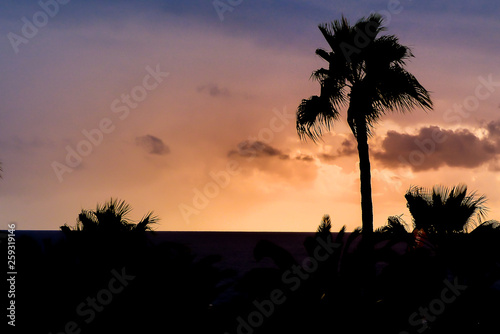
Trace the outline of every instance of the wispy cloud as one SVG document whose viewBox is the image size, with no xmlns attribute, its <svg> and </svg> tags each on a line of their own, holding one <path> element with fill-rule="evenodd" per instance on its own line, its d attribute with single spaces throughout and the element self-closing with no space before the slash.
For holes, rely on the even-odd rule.
<svg viewBox="0 0 500 334">
<path fill-rule="evenodd" d="M 236 156 L 234 155 L 245 157 L 278 157 L 282 159 L 289 159 L 288 155 L 282 153 L 282 151 L 278 149 L 273 147 L 270 145 L 260 141 L 242 141 L 236 146 L 239 147 L 235 150 L 228 151 L 228 156 Z"/>
<path fill-rule="evenodd" d="M 351 156 L 357 154 L 357 150 L 356 145 L 354 141 L 349 139 L 344 139 L 341 143 L 339 147 L 331 152 L 324 152 L 318 154 L 318 158 L 323 162 L 328 164 L 332 163 L 339 158 L 344 157 Z"/>
<path fill-rule="evenodd" d="M 213 97 L 226 97 L 230 96 L 230 93 L 228 89 L 224 87 L 220 87 L 220 86 L 214 83 L 210 83 L 208 84 L 202 85 L 197 87 L 197 91 L 200 93 L 206 93 Z"/>
</svg>

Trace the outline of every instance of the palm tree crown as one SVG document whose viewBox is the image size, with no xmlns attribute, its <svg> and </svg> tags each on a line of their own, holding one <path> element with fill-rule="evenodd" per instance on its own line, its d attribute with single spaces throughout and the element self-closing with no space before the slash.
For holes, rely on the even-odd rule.
<svg viewBox="0 0 500 334">
<path fill-rule="evenodd" d="M 389 111 L 407 112 L 416 107 L 432 110 L 432 103 L 429 93 L 412 74 L 405 70 L 406 60 L 414 56 L 409 48 L 400 44 L 398 38 L 393 35 L 378 36 L 384 30 L 382 17 L 376 13 L 362 19 L 352 26 L 345 17 L 328 24 L 319 25 L 319 28 L 332 50 L 317 49 L 316 54 L 328 62 L 328 68 L 321 68 L 313 72 L 312 77 L 320 83 L 321 87 L 320 95 L 311 97 L 302 101 L 297 110 L 296 128 L 301 139 L 309 138 L 316 142 L 325 130 L 329 130 L 333 122 L 339 119 L 341 108 L 347 107 L 347 121 L 358 143 L 360 166 L 361 194 L 364 232 L 371 233 L 373 229 L 373 218 L 371 198 L 371 179 L 368 146 L 367 141 L 372 133 L 372 128 L 382 115 Z"/>
<path fill-rule="evenodd" d="M 124 201 L 112 199 L 102 205 L 97 205 L 96 210 L 87 210 L 83 209 L 79 215 L 76 226 L 72 228 L 66 224 L 61 226 L 61 230 L 67 234 L 73 231 L 78 232 L 86 232 L 90 234 L 95 234 L 97 233 L 106 235 L 131 232 L 139 232 L 152 231 L 151 226 L 158 222 L 158 218 L 151 212 L 148 213 L 136 224 L 130 221 L 127 217 L 131 210 L 131 206 Z"/>
<path fill-rule="evenodd" d="M 473 220 L 476 214 L 479 221 L 484 217 L 487 210 L 484 204 L 486 200 L 485 196 L 477 196 L 475 192 L 467 194 L 467 186 L 463 185 L 459 185 L 451 188 L 436 186 L 430 190 L 415 186 L 410 188 L 405 195 L 407 202 L 407 206 L 413 218 L 414 227 L 417 229 L 423 229 L 429 232 L 450 234 L 448 233 L 466 232 L 468 226 Z"/>
<path fill-rule="evenodd" d="M 332 50 L 317 49 L 316 54 L 329 63 L 328 69 L 321 68 L 313 72 L 312 77 L 321 84 L 320 96 L 315 96 L 302 100 L 297 112 L 297 132 L 304 139 L 309 138 L 315 141 L 319 139 L 324 129 L 329 130 L 332 122 L 339 118 L 340 108 L 349 105 L 347 120 L 355 136 L 363 125 L 357 122 L 366 122 L 368 134 L 375 123 L 386 111 L 398 111 L 405 112 L 417 107 L 432 109 L 432 102 L 428 92 L 415 77 L 404 69 L 407 59 L 414 57 L 409 48 L 400 44 L 398 39 L 395 35 L 378 36 L 379 32 L 383 31 L 381 15 L 373 14 L 366 19 L 362 19 L 351 27 L 346 18 L 327 24 L 320 24 L 319 28 Z M 362 34 L 364 41 L 360 43 Z"/>
</svg>

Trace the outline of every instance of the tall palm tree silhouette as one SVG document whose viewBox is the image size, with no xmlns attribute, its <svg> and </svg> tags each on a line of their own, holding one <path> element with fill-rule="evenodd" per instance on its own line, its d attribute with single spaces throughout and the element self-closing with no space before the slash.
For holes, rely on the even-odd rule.
<svg viewBox="0 0 500 334">
<path fill-rule="evenodd" d="M 347 106 L 347 121 L 356 140 L 359 155 L 362 220 L 363 233 L 370 236 L 373 231 L 373 212 L 371 190 L 371 178 L 368 139 L 372 133 L 372 128 L 382 115 L 389 111 L 407 112 L 416 107 L 432 110 L 432 103 L 429 93 L 412 74 L 405 70 L 406 60 L 414 56 L 409 48 L 400 44 L 398 38 L 393 35 L 377 36 L 384 29 L 382 16 L 373 13 L 367 18 L 363 18 L 351 27 L 345 16 L 328 24 L 319 24 L 319 28 L 332 50 L 317 49 L 316 54 L 329 63 L 327 68 L 320 68 L 312 73 L 312 77 L 320 82 L 321 88 L 320 95 L 311 97 L 302 101 L 297 110 L 296 128 L 301 139 L 311 138 L 315 143 L 325 130 L 330 130 L 331 124 L 339 119 L 341 108 Z"/>
</svg>

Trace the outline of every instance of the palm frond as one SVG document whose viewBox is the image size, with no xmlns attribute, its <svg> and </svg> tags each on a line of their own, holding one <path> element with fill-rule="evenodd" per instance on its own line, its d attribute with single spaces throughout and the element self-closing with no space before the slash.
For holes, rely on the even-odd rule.
<svg viewBox="0 0 500 334">
<path fill-rule="evenodd" d="M 311 74 L 311 78 L 317 80 L 320 84 L 324 83 L 322 82 L 327 79 L 330 74 L 328 69 L 323 68 L 321 68 L 315 71 Z"/>
<path fill-rule="evenodd" d="M 318 27 L 327 42 L 334 52 L 340 52 L 339 45 L 339 40 L 348 38 L 351 34 L 351 28 L 349 23 L 346 17 L 342 16 L 341 20 L 335 20 L 330 23 L 320 24 Z"/>
<path fill-rule="evenodd" d="M 378 75 L 393 64 L 401 66 L 406 65 L 406 60 L 414 56 L 409 48 L 399 43 L 399 39 L 393 35 L 386 35 L 378 38 L 377 40 L 364 50 L 366 63 L 366 72 L 371 75 L 376 76 Z"/>
<path fill-rule="evenodd" d="M 376 233 L 380 233 L 392 235 L 403 235 L 409 233 L 408 229 L 408 226 L 404 220 L 402 219 L 402 215 L 398 215 L 400 216 L 389 216 L 388 218 L 387 225 L 381 227 L 375 230 Z"/>
<path fill-rule="evenodd" d="M 398 65 L 393 65 L 383 73 L 385 79 L 378 82 L 376 86 L 376 90 L 377 96 L 374 100 L 374 107 L 381 112 L 385 110 L 407 112 L 417 107 L 426 110 L 432 110 L 433 104 L 429 93 L 418 81 L 414 76 Z"/>
<path fill-rule="evenodd" d="M 370 44 L 374 42 L 379 33 L 385 29 L 383 26 L 383 17 L 377 13 L 373 13 L 367 18 L 364 17 L 357 21 L 357 22 L 352 28 L 357 34 L 359 40 L 359 36 L 363 36 L 364 38 L 368 38 L 369 41 L 365 41 L 359 46 L 364 46 L 362 50 L 369 47 Z"/>
<path fill-rule="evenodd" d="M 318 227 L 317 229 L 317 233 L 323 234 L 328 233 L 330 233 L 332 225 L 331 222 L 330 216 L 327 214 L 325 214 L 322 219 L 322 221 Z"/>
<path fill-rule="evenodd" d="M 76 230 L 87 231 L 95 231 L 97 228 L 99 223 L 96 216 L 95 216 L 94 212 L 82 209 L 81 213 L 78 216 Z"/>
<path fill-rule="evenodd" d="M 315 142 L 319 140 L 324 130 L 329 130 L 333 121 L 337 120 L 339 117 L 339 113 L 332 105 L 328 99 L 317 96 L 313 96 L 308 99 L 303 99 L 297 110 L 297 117 L 296 126 L 298 134 L 301 139 L 305 139 L 309 138 Z"/>
<path fill-rule="evenodd" d="M 134 230 L 139 232 L 152 231 L 152 229 L 151 225 L 157 224 L 159 220 L 158 216 L 153 215 L 153 212 L 149 212 L 135 225 Z"/>
<path fill-rule="evenodd" d="M 323 59 L 328 62 L 330 62 L 331 58 L 331 54 L 325 50 L 323 49 L 317 49 L 315 53 Z"/>
<path fill-rule="evenodd" d="M 130 213 L 132 209 L 130 205 L 125 202 L 124 200 L 120 200 L 111 198 L 109 201 L 101 205 L 98 204 L 95 212 L 98 214 L 108 214 L 116 216 L 120 220 L 127 220 L 126 216 Z"/>
<path fill-rule="evenodd" d="M 66 224 L 65 224 L 61 226 L 60 227 L 61 231 L 63 232 L 65 236 L 69 236 L 72 232 L 71 228 Z"/>
<path fill-rule="evenodd" d="M 470 233 L 473 234 L 490 234 L 494 232 L 500 233 L 500 222 L 499 222 L 495 220 L 490 220 L 482 223 L 475 227 L 475 229 Z"/>
</svg>

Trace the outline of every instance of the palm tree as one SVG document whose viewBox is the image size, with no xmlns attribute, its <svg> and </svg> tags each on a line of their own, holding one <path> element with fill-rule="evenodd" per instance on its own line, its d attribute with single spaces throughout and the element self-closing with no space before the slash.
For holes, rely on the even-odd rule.
<svg viewBox="0 0 500 334">
<path fill-rule="evenodd" d="M 128 217 L 132 207 L 124 201 L 112 198 L 103 204 L 98 204 L 95 210 L 89 210 L 83 209 L 79 215 L 75 226 L 64 225 L 59 227 L 65 236 L 66 256 L 70 256 L 68 261 L 77 261 L 84 268 L 93 267 L 92 271 L 87 273 L 86 279 L 92 280 L 95 275 L 103 275 L 113 268 L 126 265 L 133 271 L 141 267 L 150 252 L 152 241 L 147 232 L 152 231 L 151 226 L 159 220 L 152 212 L 147 213 L 137 224 Z"/>
<path fill-rule="evenodd" d="M 95 211 L 82 209 L 81 213 L 79 214 L 76 226 L 72 228 L 66 224 L 61 226 L 61 230 L 66 234 L 73 232 L 82 232 L 92 234 L 100 233 L 107 235 L 115 233 L 116 234 L 127 232 L 132 232 L 141 233 L 152 230 L 150 225 L 158 223 L 158 219 L 151 211 L 147 214 L 136 224 L 130 221 L 127 216 L 131 210 L 131 206 L 124 201 L 120 201 L 112 198 L 102 205 L 98 204 Z"/>
<path fill-rule="evenodd" d="M 405 196 L 407 202 L 407 206 L 413 218 L 414 228 L 424 230 L 428 233 L 436 233 L 441 235 L 467 232 L 468 227 L 474 222 L 474 216 L 476 215 L 478 221 L 484 218 L 487 209 L 484 205 L 486 199 L 484 195 L 477 197 L 475 192 L 467 194 L 467 185 L 460 184 L 451 188 L 440 186 L 434 186 L 431 190 L 416 186 L 410 187 Z"/>
<path fill-rule="evenodd" d="M 344 16 L 340 21 L 336 20 L 329 24 L 320 24 L 319 28 L 332 50 L 317 49 L 316 54 L 329 63 L 327 68 L 320 68 L 312 73 L 312 77 L 321 83 L 320 95 L 304 99 L 298 107 L 296 127 L 300 138 L 305 139 L 309 138 L 316 142 L 325 130 L 330 130 L 331 124 L 339 119 L 340 109 L 348 105 L 347 114 L 347 121 L 356 140 L 359 155 L 362 222 L 364 235 L 371 235 L 373 231 L 373 216 L 368 138 L 372 135 L 372 128 L 382 115 L 389 111 L 407 112 L 416 107 L 431 110 L 432 104 L 429 93 L 417 80 L 414 76 L 405 70 L 406 60 L 414 56 L 409 48 L 400 44 L 398 38 L 393 35 L 377 36 L 384 29 L 382 16 L 373 14 L 366 18 L 362 18 L 352 27 Z"/>
<path fill-rule="evenodd" d="M 98 204 L 95 210 L 85 210 L 84 208 L 78 216 L 76 226 L 71 227 L 66 224 L 60 227 L 62 231 L 74 247 L 86 257 L 89 258 L 98 253 L 109 254 L 122 251 L 122 256 L 126 258 L 125 254 L 145 249 L 150 242 L 146 232 L 152 231 L 152 225 L 157 223 L 159 219 L 150 212 L 145 215 L 139 222 L 135 223 L 127 217 L 131 211 L 131 206 L 124 201 L 111 198 L 110 200 L 102 205 Z"/>
</svg>

